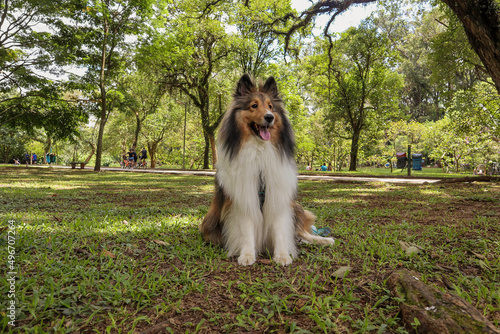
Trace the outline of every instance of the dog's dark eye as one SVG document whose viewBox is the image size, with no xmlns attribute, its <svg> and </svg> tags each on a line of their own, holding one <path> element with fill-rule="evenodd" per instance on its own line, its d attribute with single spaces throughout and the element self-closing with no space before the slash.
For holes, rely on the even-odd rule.
<svg viewBox="0 0 500 334">
<path fill-rule="evenodd" d="M 258 106 L 256 103 L 251 106 L 253 108 L 257 108 Z"/>
<path fill-rule="evenodd" d="M 268 105 L 270 110 L 274 107 L 270 104 Z"/>
</svg>

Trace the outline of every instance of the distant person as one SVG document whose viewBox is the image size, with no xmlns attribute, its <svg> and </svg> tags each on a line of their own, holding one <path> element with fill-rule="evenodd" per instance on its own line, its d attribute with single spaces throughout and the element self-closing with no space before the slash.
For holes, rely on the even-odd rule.
<svg viewBox="0 0 500 334">
<path fill-rule="evenodd" d="M 143 146 L 143 149 L 141 151 L 141 158 L 140 156 L 141 161 L 141 165 L 146 162 L 147 156 L 147 151 Z"/>
<path fill-rule="evenodd" d="M 132 165 L 133 163 L 133 156 L 132 149 L 128 149 L 130 150 L 126 153 L 127 157 L 128 165 Z"/>
<path fill-rule="evenodd" d="M 327 171 L 327 169 L 326 164 L 323 164 L 320 169 L 322 171 Z"/>
<path fill-rule="evenodd" d="M 309 164 L 306 168 L 307 171 L 311 171 L 312 169 L 311 165 Z"/>
<path fill-rule="evenodd" d="M 327 169 L 327 171 L 332 171 L 332 165 L 333 164 L 329 163 Z"/>
<path fill-rule="evenodd" d="M 28 168 L 28 166 L 30 162 L 30 156 L 27 152 L 25 155 L 26 168 L 27 166 Z"/>
<path fill-rule="evenodd" d="M 37 163 L 37 154 L 35 153 L 33 153 L 32 158 L 33 164 L 36 165 Z"/>
<path fill-rule="evenodd" d="M 20 160 L 16 158 L 14 158 L 14 164 L 16 165 L 20 165 Z"/>
<path fill-rule="evenodd" d="M 135 167 L 137 163 L 138 157 L 138 156 L 134 149 L 132 149 L 134 161 L 133 167 Z"/>
<path fill-rule="evenodd" d="M 137 160 L 137 155 L 134 149 L 132 148 L 131 148 L 128 153 L 128 159 L 131 164 L 133 169 Z"/>
<path fill-rule="evenodd" d="M 50 153 L 48 156 L 48 160 L 49 166 L 53 166 L 51 164 L 56 162 L 56 154 L 54 153 Z"/>
</svg>

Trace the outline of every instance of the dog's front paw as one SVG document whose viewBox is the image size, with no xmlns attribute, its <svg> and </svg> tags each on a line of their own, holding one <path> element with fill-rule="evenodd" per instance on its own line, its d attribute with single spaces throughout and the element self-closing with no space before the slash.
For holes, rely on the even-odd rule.
<svg viewBox="0 0 500 334">
<path fill-rule="evenodd" d="M 273 257 L 273 260 L 277 263 L 282 264 L 280 265 L 286 266 L 290 265 L 292 263 L 292 259 L 290 255 L 286 254 L 278 254 Z"/>
<path fill-rule="evenodd" d="M 255 255 L 251 254 L 241 254 L 238 258 L 238 263 L 239 265 L 248 266 L 254 264 L 256 260 Z"/>
</svg>

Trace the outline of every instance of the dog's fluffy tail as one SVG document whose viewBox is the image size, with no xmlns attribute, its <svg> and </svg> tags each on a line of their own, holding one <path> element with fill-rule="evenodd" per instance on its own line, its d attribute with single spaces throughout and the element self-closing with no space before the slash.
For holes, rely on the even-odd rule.
<svg viewBox="0 0 500 334">
<path fill-rule="evenodd" d="M 222 227 L 223 223 L 221 216 L 223 210 L 225 205 L 227 205 L 226 201 L 226 197 L 223 191 L 216 182 L 215 188 L 215 192 L 208 212 L 200 226 L 200 230 L 203 236 L 203 238 L 206 242 L 210 242 L 216 245 L 223 245 Z"/>
<path fill-rule="evenodd" d="M 311 228 L 314 224 L 316 217 L 313 213 L 309 211 L 304 209 L 301 205 L 296 202 L 293 203 L 294 215 L 294 222 L 296 235 L 300 236 L 301 232 L 312 233 L 312 229 Z"/>
<path fill-rule="evenodd" d="M 312 212 L 303 209 L 301 205 L 295 202 L 293 205 L 295 217 L 294 223 L 295 225 L 295 236 L 303 242 L 309 243 L 313 243 L 323 245 L 334 245 L 334 239 L 317 236 L 312 234 L 312 227 L 316 218 L 316 216 Z"/>
</svg>

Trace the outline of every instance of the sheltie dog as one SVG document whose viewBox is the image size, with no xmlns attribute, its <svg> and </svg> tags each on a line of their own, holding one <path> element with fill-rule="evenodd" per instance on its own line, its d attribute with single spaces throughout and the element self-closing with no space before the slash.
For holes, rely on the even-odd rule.
<svg viewBox="0 0 500 334">
<path fill-rule="evenodd" d="M 239 265 L 253 265 L 258 254 L 267 250 L 272 251 L 274 261 L 284 266 L 292 264 L 292 258 L 297 256 L 296 242 L 300 240 L 304 242 L 330 245 L 334 244 L 334 239 L 311 235 L 311 227 L 316 217 L 310 212 L 305 210 L 296 202 L 297 188 L 297 172 L 294 158 L 295 144 L 293 132 L 273 77 L 269 77 L 265 83 L 257 86 L 248 75 L 244 74 L 239 81 L 230 106 L 222 121 L 218 136 L 218 145 L 219 159 L 216 164 L 215 191 L 209 210 L 200 227 L 204 240 L 224 247 L 228 252 L 228 257 L 237 256 Z"/>
</svg>

